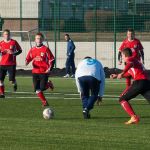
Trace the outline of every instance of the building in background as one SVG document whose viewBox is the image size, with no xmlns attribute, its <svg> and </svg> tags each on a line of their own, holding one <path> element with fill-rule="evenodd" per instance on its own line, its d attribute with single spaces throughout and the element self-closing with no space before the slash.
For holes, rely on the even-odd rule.
<svg viewBox="0 0 150 150">
<path fill-rule="evenodd" d="M 92 30 L 95 26 L 88 22 L 92 22 L 95 18 L 95 10 L 97 10 L 97 22 L 99 26 L 99 22 L 103 22 L 102 29 L 107 31 L 108 29 L 112 30 L 111 27 L 113 22 L 114 16 L 114 9 L 116 9 L 117 16 L 118 20 L 121 20 L 128 16 L 129 20 L 133 15 L 140 19 L 139 16 L 149 16 L 148 12 L 150 11 L 150 0 L 116 0 L 116 5 L 114 2 L 115 0 L 92 0 L 94 1 L 88 0 L 19 0 L 21 1 L 15 0 L 9 0 L 9 4 L 6 0 L 0 0 L 0 13 L 2 18 L 4 18 L 4 23 L 3 28 L 9 28 L 12 30 L 30 30 L 38 27 L 42 30 L 54 30 L 55 26 L 54 25 L 54 19 L 56 22 L 58 29 L 66 32 L 66 30 L 73 32 L 86 31 Z M 149 18 L 144 18 L 148 20 L 145 24 L 146 28 L 148 27 Z M 120 28 L 122 27 L 118 27 L 118 29 Z M 99 30 L 101 29 L 96 29 Z"/>
</svg>

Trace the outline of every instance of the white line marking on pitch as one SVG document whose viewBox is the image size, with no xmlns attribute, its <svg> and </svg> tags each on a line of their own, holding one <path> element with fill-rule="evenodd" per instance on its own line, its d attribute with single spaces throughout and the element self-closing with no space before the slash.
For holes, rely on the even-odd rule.
<svg viewBox="0 0 150 150">
<path fill-rule="evenodd" d="M 65 97 L 66 96 L 79 96 L 79 94 L 75 93 L 65 93 L 67 94 L 61 93 L 43 93 L 46 95 L 63 95 L 64 97 L 61 98 L 68 99 L 81 99 L 77 97 L 70 97 L 72 98 L 68 97 L 69 98 Z M 112 95 L 106 94 L 105 93 L 104 98 L 119 98 L 119 95 L 118 97 L 119 93 L 118 95 Z M 15 92 L 17 94 L 31 94 L 35 95 L 35 93 L 33 92 Z M 22 96 L 24 97 L 21 96 L 20 98 L 35 98 L 37 97 L 29 96 L 26 97 Z M 47 96 L 47 98 L 51 98 L 57 99 L 61 97 L 55 97 L 57 96 L 53 97 L 51 96 L 49 97 Z M 5 92 L 9 93 L 13 93 L 14 92 L 7 91 Z M 16 97 L 10 97 L 10 98 L 19 98 L 18 96 Z M 9 95 L 8 97 L 6 98 L 9 98 Z"/>
<path fill-rule="evenodd" d="M 53 93 L 45 93 L 43 94 L 50 95 L 58 95 L 71 96 L 77 96 L 80 94 L 76 93 L 63 93 L 59 92 L 55 93 L 51 92 Z M 25 91 L 16 92 L 6 91 L 6 93 L 10 93 L 19 94 L 35 94 L 35 92 L 31 92 Z M 114 95 L 103 95 L 106 96 L 111 96 L 116 97 L 114 96 L 118 97 L 120 96 Z M 114 92 L 113 91 L 113 93 L 114 93 Z M 118 95 L 119 95 L 119 94 L 118 93 Z"/>
<path fill-rule="evenodd" d="M 29 97 L 23 97 L 25 96 L 17 97 L 13 97 L 9 96 L 7 97 L 6 95 L 6 99 L 38 99 L 38 97 L 31 97 L 33 96 Z M 63 99 L 68 100 L 66 99 L 70 100 L 68 99 L 73 100 L 80 100 L 80 98 L 75 98 L 71 97 L 67 98 L 65 97 L 61 99 Z M 60 97 L 45 97 L 48 99 L 60 99 Z M 104 95 L 104 99 L 106 99 L 104 101 L 109 99 L 106 98 L 117 98 L 119 97 L 115 97 L 109 96 L 111 97 L 105 97 Z M 134 98 L 137 100 L 145 101 L 144 100 L 146 99 L 137 98 L 139 99 Z M 108 100 L 112 100 L 114 99 L 110 99 Z"/>
</svg>

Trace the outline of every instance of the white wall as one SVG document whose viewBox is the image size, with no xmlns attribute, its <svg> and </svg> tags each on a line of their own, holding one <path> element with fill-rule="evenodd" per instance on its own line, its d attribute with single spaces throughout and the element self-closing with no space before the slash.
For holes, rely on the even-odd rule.
<svg viewBox="0 0 150 150">
<path fill-rule="evenodd" d="M 112 42 L 97 42 L 97 59 L 101 61 L 104 67 L 108 67 L 113 68 L 114 66 L 114 43 Z M 85 56 L 89 56 L 94 57 L 95 55 L 95 43 L 93 42 L 75 42 L 76 47 L 75 54 L 75 60 L 76 66 L 80 61 L 80 60 L 84 58 Z M 25 64 L 25 59 L 28 52 L 30 48 L 30 46 L 29 42 L 21 42 L 21 39 L 19 38 L 12 37 L 12 38 L 16 39 L 21 46 L 23 50 L 23 53 L 17 57 L 17 68 L 20 69 L 31 69 L 31 63 L 30 65 L 26 67 Z M 66 55 L 66 42 L 57 42 L 56 46 L 57 62 L 57 67 L 59 68 L 63 68 L 65 67 Z M 142 42 L 143 48 L 144 46 L 145 58 L 145 67 L 148 69 L 150 69 L 150 42 Z M 49 46 L 53 54 L 55 54 L 55 43 L 53 42 L 49 42 Z M 121 44 L 121 42 L 117 42 L 117 49 L 119 49 L 119 47 Z M 118 62 L 117 64 L 117 68 L 121 68 L 124 66 L 118 66 Z M 118 52 L 117 50 L 116 55 L 116 60 L 117 58 Z M 34 45 L 34 43 L 31 44 Z M 0 39 L 1 41 L 1 37 Z"/>
<path fill-rule="evenodd" d="M 98 59 L 102 62 L 104 66 L 112 68 L 114 65 L 114 59 L 113 42 L 97 42 L 97 59 Z M 76 47 L 75 54 L 75 60 L 76 66 L 80 61 L 80 60 L 84 58 L 86 56 L 90 56 L 94 57 L 95 56 L 95 52 L 94 47 L 95 49 L 95 43 L 93 42 L 75 42 Z M 65 67 L 66 55 L 66 42 L 57 42 L 56 52 L 57 56 L 57 67 L 59 68 L 63 68 Z M 20 46 L 21 45 L 23 49 L 23 53 L 17 58 L 18 62 L 18 67 L 21 68 L 23 67 L 24 69 L 26 68 L 24 65 L 24 61 L 28 51 L 30 48 L 29 42 L 20 42 Z M 150 42 L 142 42 L 144 48 L 145 56 L 145 67 L 149 69 L 150 69 Z M 53 53 L 54 55 L 55 47 L 55 43 L 53 42 L 49 42 L 50 49 L 51 49 Z M 117 45 L 117 49 L 118 49 L 121 43 L 122 42 L 118 42 Z M 122 68 L 122 66 L 118 66 L 118 64 L 117 63 L 117 68 Z M 116 57 L 117 58 L 118 51 L 117 50 Z"/>
<path fill-rule="evenodd" d="M 0 13 L 1 17 L 6 18 L 20 18 L 20 0 L 0 0 Z M 22 0 L 22 17 L 25 18 L 38 18 L 38 4 L 39 0 Z"/>
</svg>

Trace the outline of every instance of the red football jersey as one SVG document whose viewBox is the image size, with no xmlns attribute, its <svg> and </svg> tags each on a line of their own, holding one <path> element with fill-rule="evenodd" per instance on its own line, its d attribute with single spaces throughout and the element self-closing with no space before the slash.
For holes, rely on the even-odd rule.
<svg viewBox="0 0 150 150">
<path fill-rule="evenodd" d="M 125 73 L 124 76 L 124 77 L 128 77 L 130 76 L 135 80 L 139 80 L 148 79 L 148 76 L 145 69 L 143 64 L 141 62 L 134 58 L 129 58 L 127 62 L 125 63 L 127 63 L 123 71 Z"/>
<path fill-rule="evenodd" d="M 133 51 L 132 52 L 133 57 L 138 59 L 139 61 L 140 59 L 140 51 L 143 50 L 143 47 L 141 43 L 138 39 L 135 38 L 134 40 L 130 41 L 127 39 L 124 40 L 121 45 L 119 49 L 119 51 L 121 51 L 125 48 L 129 48 Z"/>
<path fill-rule="evenodd" d="M 16 65 L 16 56 L 14 54 L 15 52 L 21 50 L 21 48 L 17 41 L 16 41 L 12 39 L 10 41 L 6 42 L 4 40 L 0 42 L 0 50 L 1 56 L 0 65 L 6 65 L 10 66 L 12 65 Z"/>
<path fill-rule="evenodd" d="M 32 61 L 33 69 L 32 68 L 32 73 L 42 74 L 46 73 L 46 72 L 50 67 L 51 69 L 52 62 L 54 61 L 54 57 L 52 53 L 49 48 L 44 45 L 40 46 L 42 47 L 34 47 L 30 49 L 26 58 L 26 60 L 28 63 Z"/>
</svg>

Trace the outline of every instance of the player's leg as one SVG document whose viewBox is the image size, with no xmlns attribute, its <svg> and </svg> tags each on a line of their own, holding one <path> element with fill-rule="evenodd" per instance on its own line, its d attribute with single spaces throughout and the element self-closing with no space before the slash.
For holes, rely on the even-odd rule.
<svg viewBox="0 0 150 150">
<path fill-rule="evenodd" d="M 150 105 L 150 90 L 148 91 L 147 91 L 143 93 L 142 94 L 142 95 L 148 102 Z"/>
<path fill-rule="evenodd" d="M 83 111 L 83 115 L 85 119 L 91 118 L 90 117 L 89 112 L 87 108 L 89 97 L 89 89 L 88 80 L 86 76 L 82 76 L 84 77 L 79 77 L 78 81 L 79 79 L 79 83 L 81 88 L 81 96 Z"/>
<path fill-rule="evenodd" d="M 126 78 L 126 88 L 130 87 L 131 85 L 131 77 L 127 77 L 129 78 Z"/>
<path fill-rule="evenodd" d="M 5 92 L 4 81 L 6 74 L 7 70 L 4 66 L 0 66 L 0 98 L 5 98 Z"/>
<path fill-rule="evenodd" d="M 98 95 L 100 87 L 100 80 L 99 82 L 96 78 L 92 77 L 89 77 L 89 85 L 91 92 L 91 96 L 89 97 L 88 106 L 87 104 L 87 108 L 90 112 L 91 109 L 93 109 L 95 103 L 98 97 Z"/>
<path fill-rule="evenodd" d="M 16 78 L 16 66 L 14 65 L 15 66 L 10 66 L 6 69 L 8 69 L 9 79 L 10 83 L 13 85 L 13 89 L 15 93 L 17 90 L 17 82 L 15 76 Z"/>
<path fill-rule="evenodd" d="M 66 61 L 66 75 L 63 77 L 68 78 L 70 75 L 70 57 L 68 57 Z"/>
<path fill-rule="evenodd" d="M 74 60 L 75 54 L 73 54 L 71 60 L 72 73 L 72 76 L 70 77 L 74 78 L 75 76 L 75 61 Z"/>
<path fill-rule="evenodd" d="M 125 123 L 127 124 L 137 123 L 139 122 L 139 118 L 138 117 L 135 113 L 132 107 L 128 101 L 134 98 L 141 93 L 142 93 L 142 91 L 144 88 L 144 81 L 140 80 L 142 81 L 137 81 L 133 82 L 133 83 L 126 92 L 125 94 L 120 97 L 119 101 L 122 107 L 125 111 L 131 118 L 128 122 Z"/>
<path fill-rule="evenodd" d="M 131 78 L 129 77 L 130 78 L 126 78 L 126 86 L 125 90 L 121 93 L 120 97 L 126 93 L 128 89 L 131 85 Z"/>
<path fill-rule="evenodd" d="M 52 81 L 50 80 L 48 80 L 46 84 L 46 88 L 45 86 L 46 90 L 49 89 L 53 91 L 54 89 L 54 85 Z"/>
<path fill-rule="evenodd" d="M 48 74 L 40 74 L 40 88 L 42 95 L 44 101 L 43 106 L 49 106 L 49 105 L 43 93 L 43 91 L 47 90 L 48 86 Z"/>
<path fill-rule="evenodd" d="M 43 106 L 44 106 L 48 103 L 47 102 L 43 94 L 43 93 L 40 88 L 40 78 L 38 74 L 33 74 L 33 81 L 34 89 L 37 95 L 41 101 Z"/>
<path fill-rule="evenodd" d="M 150 105 L 150 81 L 149 79 L 146 83 L 145 87 L 145 91 L 142 93 L 141 94 L 148 102 Z"/>
<path fill-rule="evenodd" d="M 79 77 L 79 83 L 82 90 L 81 92 L 82 106 L 84 110 L 87 106 L 89 97 L 89 88 L 87 80 L 87 77 L 85 76 L 81 77 Z"/>
</svg>

